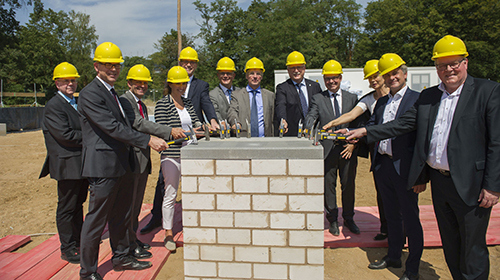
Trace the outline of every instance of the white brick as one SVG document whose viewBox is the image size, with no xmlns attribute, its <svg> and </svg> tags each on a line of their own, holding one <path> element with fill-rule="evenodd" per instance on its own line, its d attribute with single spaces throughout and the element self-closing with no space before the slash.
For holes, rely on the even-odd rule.
<svg viewBox="0 0 500 280">
<path fill-rule="evenodd" d="M 289 162 L 289 175 L 308 175 L 306 176 L 315 175 L 323 175 L 324 169 L 324 163 L 322 159 L 291 159 L 287 162 Z"/>
<path fill-rule="evenodd" d="M 259 279 L 288 279 L 288 272 L 287 265 L 277 264 L 254 264 L 254 278 Z M 303 278 L 306 279 L 310 279 L 308 278 Z"/>
<path fill-rule="evenodd" d="M 188 210 L 192 209 L 193 210 L 211 210 L 215 209 L 215 196 L 212 194 L 189 194 L 191 193 L 185 194 L 183 192 L 182 197 L 182 208 Z"/>
<path fill-rule="evenodd" d="M 235 261 L 252 262 L 265 262 L 265 263 L 269 262 L 269 251 L 268 247 L 257 247 L 251 246 L 253 247 L 235 247 Z"/>
<path fill-rule="evenodd" d="M 200 225 L 203 227 L 232 227 L 233 225 L 233 213 L 231 212 L 226 212 L 214 211 L 216 212 L 208 211 L 204 211 L 200 212 Z"/>
<path fill-rule="evenodd" d="M 215 277 L 217 273 L 216 268 L 216 263 L 214 262 L 189 261 L 188 261 L 184 261 L 184 274 L 187 276 Z"/>
<path fill-rule="evenodd" d="M 187 159 L 183 159 L 182 162 L 181 174 L 184 175 L 214 175 L 214 161 L 212 160 L 201 160 Z"/>
<path fill-rule="evenodd" d="M 218 243 L 223 244 L 240 244 L 249 245 L 250 243 L 250 233 L 251 233 L 249 229 L 217 229 L 217 239 Z"/>
<path fill-rule="evenodd" d="M 198 221 L 198 213 L 197 211 L 193 211 L 183 210 L 182 213 L 182 223 L 184 227 L 190 227 L 188 226 L 197 227 L 199 226 Z"/>
<path fill-rule="evenodd" d="M 312 247 L 321 247 L 321 249 L 324 245 L 324 234 L 323 230 L 310 230 L 308 231 L 289 231 L 289 246 Z"/>
<path fill-rule="evenodd" d="M 274 246 L 285 246 L 286 244 L 286 231 L 282 230 L 253 230 L 252 233 L 252 245 Z"/>
<path fill-rule="evenodd" d="M 275 248 L 271 248 L 271 262 L 276 263 L 288 263 L 301 264 L 305 264 L 305 255 L 306 253 L 305 248 L 285 248 L 273 247 Z"/>
<path fill-rule="evenodd" d="M 183 249 L 184 255 L 184 259 L 191 260 L 199 260 L 200 258 L 199 250 L 199 246 L 196 245 L 184 244 Z"/>
<path fill-rule="evenodd" d="M 287 196 L 283 195 L 253 195 L 252 198 L 252 209 L 255 211 L 285 211 L 287 208 Z"/>
<path fill-rule="evenodd" d="M 265 228 L 269 226 L 269 222 L 268 213 L 256 212 L 247 213 L 243 212 L 245 213 L 235 213 L 235 227 L 252 228 Z"/>
<path fill-rule="evenodd" d="M 219 263 L 219 270 L 218 268 L 219 277 L 224 277 L 245 278 L 250 279 L 252 274 L 252 271 L 251 264 L 237 263 Z"/>
<path fill-rule="evenodd" d="M 220 210 L 250 210 L 250 195 L 241 195 L 231 194 L 229 195 L 217 195 L 217 209 Z"/>
<path fill-rule="evenodd" d="M 270 179 L 270 193 L 297 193 L 304 194 L 305 192 L 305 181 L 303 177 L 276 177 Z"/>
<path fill-rule="evenodd" d="M 307 251 L 307 263 L 312 264 L 318 264 L 323 265 L 324 263 L 324 249 L 322 248 L 308 248 Z"/>
<path fill-rule="evenodd" d="M 268 178 L 266 177 L 235 177 L 234 180 L 234 192 L 237 193 L 267 193 L 268 191 Z"/>
<path fill-rule="evenodd" d="M 307 223 L 306 225 L 307 229 L 311 230 L 312 229 L 324 229 L 324 214 L 322 213 L 312 213 L 306 215 L 307 219 Z"/>
<path fill-rule="evenodd" d="M 324 267 L 322 266 L 307 266 L 291 265 L 290 268 L 290 279 L 294 280 L 297 279 L 319 280 L 323 280 L 324 278 Z"/>
<path fill-rule="evenodd" d="M 181 183 L 183 193 L 188 192 L 196 192 L 198 191 L 197 186 L 197 177 L 193 176 L 184 176 L 180 179 L 182 180 L 182 185 Z"/>
<path fill-rule="evenodd" d="M 323 195 L 289 195 L 289 203 L 290 211 L 311 212 L 313 211 L 318 212 L 324 212 L 324 199 Z"/>
<path fill-rule="evenodd" d="M 184 277 L 184 280 L 201 280 L 201 278 L 193 277 Z"/>
<path fill-rule="evenodd" d="M 324 177 L 309 177 L 311 178 L 307 178 L 307 193 L 314 194 L 323 194 L 324 192 Z"/>
<path fill-rule="evenodd" d="M 218 176 L 216 177 L 199 177 L 199 192 L 202 193 L 228 193 L 232 192 L 232 190 L 231 177 L 228 177 Z"/>
<path fill-rule="evenodd" d="M 274 229 L 304 229 L 305 227 L 305 215 L 303 214 L 291 213 L 271 213 L 271 228 Z"/>
<path fill-rule="evenodd" d="M 249 175 L 250 173 L 249 165 L 249 160 L 217 160 L 216 163 L 216 174 L 219 175 Z"/>
<path fill-rule="evenodd" d="M 206 245 L 202 245 L 201 247 L 200 245 L 200 250 L 201 260 L 210 261 L 232 261 L 233 259 L 233 248 L 229 246 L 218 246 Z"/>
<path fill-rule="evenodd" d="M 190 228 L 184 228 L 183 230 L 183 234 L 184 242 L 187 243 L 215 243 L 216 238 L 215 233 L 215 229 Z"/>
<path fill-rule="evenodd" d="M 286 175 L 286 160 L 281 160 L 276 159 L 272 160 L 253 160 L 251 161 L 252 171 L 252 175 Z"/>
</svg>

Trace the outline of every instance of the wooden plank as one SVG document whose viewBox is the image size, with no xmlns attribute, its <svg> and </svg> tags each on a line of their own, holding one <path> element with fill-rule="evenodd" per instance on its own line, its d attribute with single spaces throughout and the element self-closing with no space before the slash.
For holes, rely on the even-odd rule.
<svg viewBox="0 0 500 280">
<path fill-rule="evenodd" d="M 16 280 L 21 280 L 44 279 L 49 279 L 67 265 L 79 267 L 79 264 L 71 264 L 66 261 L 62 260 L 61 257 L 60 250 L 56 250 L 34 266 L 17 278 Z"/>
<path fill-rule="evenodd" d="M 0 239 L 0 253 L 7 252 L 11 252 L 31 241 L 31 237 L 26 235 L 9 235 L 5 237 Z"/>
<path fill-rule="evenodd" d="M 18 258 L 22 256 L 23 255 L 19 253 L 15 253 L 3 252 L 5 253 L 0 253 L 0 271 L 7 265 L 12 262 Z"/>
<path fill-rule="evenodd" d="M 3 92 L 3 96 L 6 97 L 35 97 L 35 93 L 31 92 Z M 39 97 L 45 97 L 45 93 L 41 92 L 37 92 L 36 96 Z"/>
</svg>

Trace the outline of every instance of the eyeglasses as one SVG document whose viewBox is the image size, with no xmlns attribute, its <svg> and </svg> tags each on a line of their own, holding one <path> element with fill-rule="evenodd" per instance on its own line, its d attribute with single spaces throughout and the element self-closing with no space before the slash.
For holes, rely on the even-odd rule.
<svg viewBox="0 0 500 280">
<path fill-rule="evenodd" d="M 77 82 L 77 80 L 75 79 L 57 79 L 58 83 L 63 84 L 61 85 L 71 84 L 69 83 L 76 84 Z"/>
<path fill-rule="evenodd" d="M 324 79 L 325 81 L 334 80 L 339 80 L 341 77 L 341 75 L 336 75 L 338 76 L 325 76 Z"/>
<path fill-rule="evenodd" d="M 465 59 L 464 57 L 463 59 L 449 63 L 447 63 L 435 64 L 436 68 L 440 71 L 444 71 L 448 69 L 448 65 L 452 70 L 458 69 L 460 65 Z"/>
<path fill-rule="evenodd" d="M 222 76 L 226 76 L 227 75 L 228 76 L 232 76 L 234 72 L 219 72 L 219 75 Z"/>
<path fill-rule="evenodd" d="M 301 66 L 288 66 L 287 69 L 292 70 L 301 70 L 305 69 L 305 66 L 303 65 L 299 65 Z"/>
<path fill-rule="evenodd" d="M 121 64 L 117 63 L 100 63 L 100 64 L 105 66 L 105 68 L 110 69 L 114 68 L 113 67 L 117 70 L 120 70 L 121 68 Z"/>
</svg>

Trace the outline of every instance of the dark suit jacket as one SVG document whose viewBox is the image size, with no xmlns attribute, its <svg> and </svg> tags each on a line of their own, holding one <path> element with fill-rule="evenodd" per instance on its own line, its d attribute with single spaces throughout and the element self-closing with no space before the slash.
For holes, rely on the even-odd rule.
<svg viewBox="0 0 500 280">
<path fill-rule="evenodd" d="M 407 179 L 415 142 L 416 132 L 410 132 L 392 139 L 392 158 L 394 167 L 397 173 L 403 178 Z M 419 93 L 408 88 L 407 89 L 401 101 L 396 114 L 396 119 L 412 107 L 419 96 Z M 384 111 L 389 99 L 389 94 L 378 99 L 374 111 L 374 113 L 367 124 L 367 126 L 382 124 Z M 376 142 L 374 148 L 374 154 L 372 158 L 372 163 L 371 170 L 372 172 L 378 160 L 377 153 L 380 142 Z"/>
<path fill-rule="evenodd" d="M 303 113 L 297 89 L 292 80 L 290 78 L 276 87 L 276 93 L 275 108 L 276 114 L 274 122 L 276 129 L 279 129 L 279 125 L 282 118 L 286 120 L 288 124 L 288 131 L 284 136 L 297 136 L 298 132 L 298 126 L 299 120 L 304 121 L 305 117 Z M 315 94 L 322 92 L 320 84 L 309 79 L 305 79 L 307 89 L 309 105 L 310 105 L 312 96 Z"/>
<path fill-rule="evenodd" d="M 476 205 L 482 188 L 500 192 L 500 149 L 499 141 L 500 137 L 500 84 L 495 82 L 468 76 L 465 81 L 453 118 L 447 148 L 451 177 L 458 193 L 465 203 L 471 206 Z M 416 129 L 417 133 L 414 153 L 411 164 L 408 182 L 408 188 L 416 184 L 426 182 L 428 178 L 428 166 L 426 162 L 429 152 L 429 146 L 442 94 L 442 92 L 435 86 L 423 91 L 414 106 L 399 118 L 392 122 L 379 126 L 367 127 L 368 135 L 368 141 L 374 141 L 403 134 Z"/>
<path fill-rule="evenodd" d="M 47 151 L 47 155 L 41 172 L 39 178 L 44 177 L 50 173 L 50 177 L 57 180 L 73 180 L 82 179 L 81 173 L 82 163 L 82 135 L 78 112 L 59 94 L 57 93 L 46 103 L 42 127 Z"/>
<path fill-rule="evenodd" d="M 306 117 L 306 124 L 310 124 L 315 123 L 319 121 L 321 127 L 322 127 L 335 118 L 332 104 L 330 98 L 328 90 L 326 90 L 321 93 L 313 95 L 310 104 L 308 113 Z M 341 90 L 342 102 L 342 114 L 346 113 L 353 109 L 357 102 L 357 95 Z M 324 152 L 325 159 L 334 145 L 332 140 L 324 140 L 320 141 L 323 146 Z M 349 124 L 344 124 L 339 127 L 344 128 L 349 127 Z"/>
<path fill-rule="evenodd" d="M 148 120 L 147 106 L 143 105 L 143 112 L 146 118 L 142 118 L 135 98 L 132 92 L 128 91 L 120 97 L 120 101 L 127 117 L 133 128 L 138 131 L 144 133 L 156 136 L 169 141 L 171 134 L 171 127 L 155 123 Z M 134 154 L 135 154 L 134 158 L 135 172 L 141 174 L 145 172 L 151 173 L 150 148 L 142 149 L 133 146 Z"/>
<path fill-rule="evenodd" d="M 212 103 L 209 96 L 209 84 L 206 82 L 193 77 L 189 88 L 188 97 L 193 105 L 196 113 L 199 120 L 203 122 L 204 121 L 202 110 L 205 114 L 209 123 L 211 119 L 218 120 Z"/>
<path fill-rule="evenodd" d="M 102 82 L 96 78 L 81 91 L 79 97 L 78 112 L 79 110 L 83 139 L 83 162 L 82 175 L 86 177 L 109 178 L 122 176 L 129 172 L 133 171 L 133 152 L 130 148 L 130 145 L 144 149 L 148 147 L 150 136 L 133 130 L 129 121 L 122 114 L 117 102 Z"/>
</svg>

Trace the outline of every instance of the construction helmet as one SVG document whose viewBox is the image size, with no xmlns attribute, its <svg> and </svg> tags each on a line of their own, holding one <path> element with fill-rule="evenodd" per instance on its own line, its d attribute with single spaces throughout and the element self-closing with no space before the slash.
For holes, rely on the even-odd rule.
<svg viewBox="0 0 500 280">
<path fill-rule="evenodd" d="M 235 64 L 233 60 L 231 58 L 227 57 L 223 57 L 218 61 L 216 70 L 219 71 L 235 71 Z"/>
<path fill-rule="evenodd" d="M 338 61 L 334 60 L 330 60 L 324 64 L 322 72 L 322 75 L 333 75 L 342 74 L 343 72 L 341 64 Z"/>
<path fill-rule="evenodd" d="M 122 55 L 122 53 L 118 46 L 110 42 L 104 42 L 97 47 L 94 53 L 94 58 L 93 60 L 98 62 L 105 63 L 120 63 L 124 62 Z"/>
<path fill-rule="evenodd" d="M 61 78 L 63 79 L 66 78 L 78 78 L 80 77 L 75 66 L 67 62 L 62 62 L 55 67 L 53 73 L 53 80 Z"/>
<path fill-rule="evenodd" d="M 402 59 L 400 56 L 394 53 L 385 53 L 379 60 L 378 64 L 378 68 L 380 72 L 381 75 L 384 75 L 406 63 Z"/>
<path fill-rule="evenodd" d="M 245 68 L 244 70 L 245 74 L 249 69 L 259 69 L 265 72 L 264 66 L 263 62 L 259 59 L 255 57 L 252 58 L 246 62 Z"/>
<path fill-rule="evenodd" d="M 366 62 L 366 63 L 363 70 L 364 74 L 364 78 L 365 80 L 369 78 L 371 76 L 379 72 L 378 65 L 379 60 L 370 60 Z"/>
<path fill-rule="evenodd" d="M 304 57 L 301 53 L 297 51 L 294 51 L 288 55 L 287 58 L 286 66 L 295 65 L 302 65 L 306 64 L 305 58 Z"/>
<path fill-rule="evenodd" d="M 184 60 L 189 60 L 198 62 L 199 61 L 197 52 L 191 47 L 187 47 L 183 49 L 182 49 L 179 56 L 179 61 Z"/>
<path fill-rule="evenodd" d="M 154 81 L 151 78 L 150 72 L 147 67 L 141 64 L 137 64 L 130 68 L 127 75 L 126 79 L 129 80 L 146 81 L 150 82 Z"/>
<path fill-rule="evenodd" d="M 191 80 L 190 79 L 187 72 L 183 67 L 179 66 L 174 66 L 168 71 L 167 78 L 167 82 L 172 83 L 183 83 L 188 82 Z"/>
<path fill-rule="evenodd" d="M 460 38 L 453 36 L 447 35 L 442 38 L 435 43 L 433 50 L 433 55 L 431 59 L 435 60 L 442 57 L 451 56 L 462 56 L 467 57 L 468 53 L 464 42 Z"/>
</svg>

